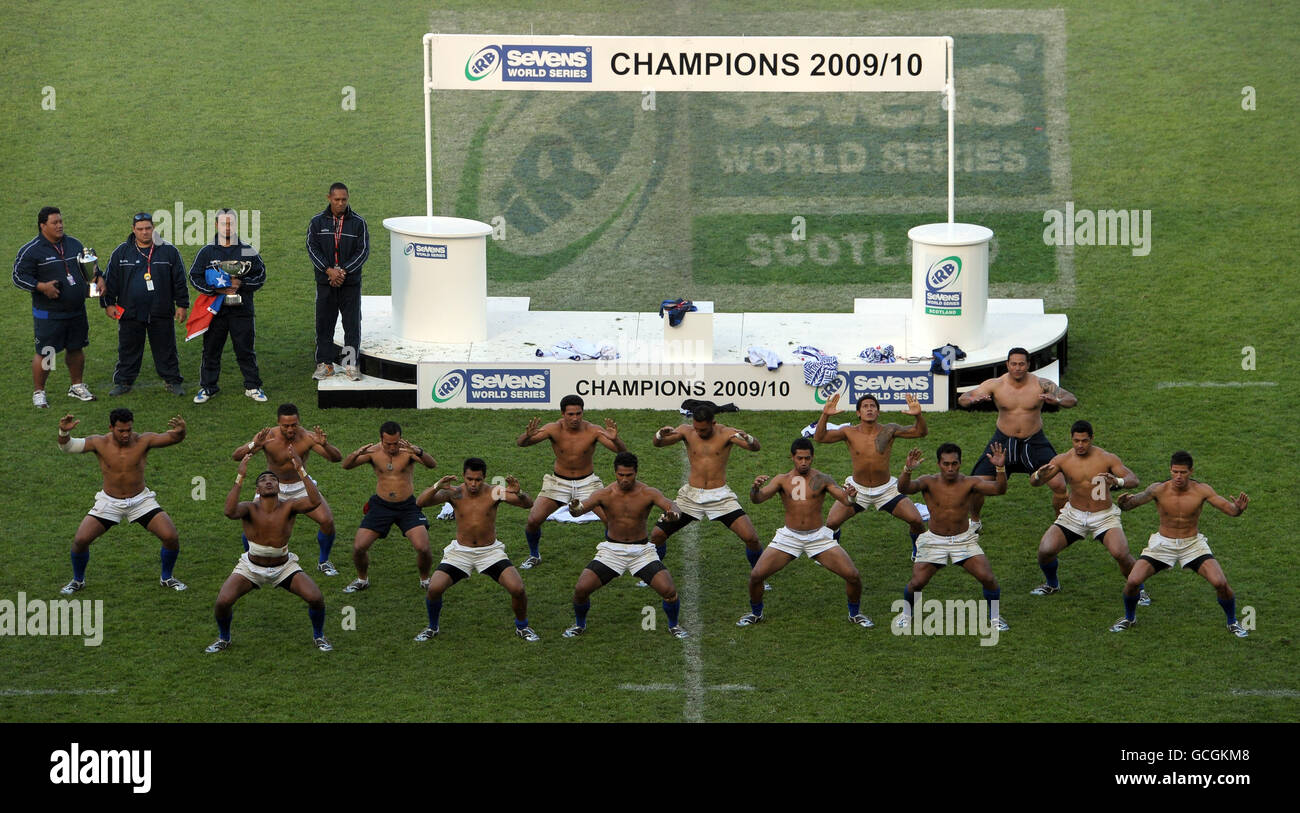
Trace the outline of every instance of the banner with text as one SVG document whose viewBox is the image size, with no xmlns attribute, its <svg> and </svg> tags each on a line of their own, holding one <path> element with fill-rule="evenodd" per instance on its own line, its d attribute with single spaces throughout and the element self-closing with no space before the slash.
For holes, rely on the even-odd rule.
<svg viewBox="0 0 1300 813">
<path fill-rule="evenodd" d="M 564 395 L 579 394 L 588 408 L 677 410 L 685 399 L 732 403 L 745 410 L 816 411 L 836 392 L 843 392 L 840 403 L 851 416 L 857 399 L 866 394 L 875 395 L 884 410 L 902 410 L 908 394 L 915 396 L 926 412 L 948 410 L 948 377 L 931 373 L 926 365 L 842 365 L 830 383 L 817 388 L 804 383 L 802 365 L 786 364 L 774 371 L 745 364 L 644 364 L 598 361 L 576 362 L 555 361 L 535 363 L 474 364 L 424 361 L 417 366 L 418 408 L 527 408 L 556 409 Z"/>
<path fill-rule="evenodd" d="M 658 37 L 455 35 L 427 35 L 427 63 L 431 68 L 429 89 L 472 90 L 790 92 L 896 92 L 943 91 L 947 83 L 947 49 L 952 41 L 947 37 Z"/>
</svg>

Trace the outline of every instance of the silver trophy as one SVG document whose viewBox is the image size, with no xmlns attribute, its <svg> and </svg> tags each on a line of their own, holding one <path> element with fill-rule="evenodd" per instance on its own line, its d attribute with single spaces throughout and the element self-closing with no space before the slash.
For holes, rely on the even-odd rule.
<svg viewBox="0 0 1300 813">
<path fill-rule="evenodd" d="M 101 273 L 98 267 L 98 259 L 93 249 L 89 247 L 83 247 L 81 253 L 77 255 L 77 259 L 86 280 L 89 284 L 89 297 L 99 297 L 102 292 L 97 283 L 97 278 Z"/>
<path fill-rule="evenodd" d="M 242 278 L 248 274 L 253 265 L 251 261 L 225 260 L 223 261 L 213 261 L 212 266 L 225 273 L 232 278 Z M 242 296 L 238 294 L 228 294 L 225 298 L 225 305 L 233 306 L 242 304 Z"/>
</svg>

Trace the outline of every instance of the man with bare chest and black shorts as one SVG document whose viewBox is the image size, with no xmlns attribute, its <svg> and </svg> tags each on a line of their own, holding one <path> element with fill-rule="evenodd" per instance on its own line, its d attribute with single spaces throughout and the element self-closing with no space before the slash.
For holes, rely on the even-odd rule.
<svg viewBox="0 0 1300 813">
<path fill-rule="evenodd" d="M 1042 410 L 1044 405 L 1054 404 L 1064 408 L 1077 406 L 1077 398 L 1050 380 L 1028 372 L 1029 354 L 1025 348 L 1017 347 L 1009 351 L 1006 364 L 1008 372 L 996 378 L 988 379 L 972 390 L 959 396 L 958 405 L 966 409 L 973 404 L 992 399 L 999 412 L 995 431 L 984 453 L 979 456 L 971 474 L 989 480 L 994 480 L 994 473 L 988 457 L 994 443 L 1001 445 L 1005 451 L 1008 475 L 1017 472 L 1030 474 L 1050 461 L 1056 453 L 1043 431 Z M 1064 478 L 1055 475 L 1049 481 L 1054 509 L 1059 512 L 1068 502 Z M 984 495 L 974 492 L 971 496 L 971 521 L 977 534 L 982 527 L 981 518 Z"/>
<path fill-rule="evenodd" d="M 364 446 L 353 452 L 341 465 L 345 471 L 370 462 L 377 478 L 376 493 L 369 499 L 354 540 L 352 557 L 357 570 L 357 578 L 343 589 L 346 594 L 368 589 L 369 549 L 378 538 L 386 538 L 393 525 L 397 525 L 410 542 L 417 555 L 417 568 L 422 588 L 428 589 L 432 562 L 428 532 L 428 521 L 414 498 L 414 466 L 417 462 L 429 469 L 436 468 L 436 461 L 422 447 L 418 447 L 403 438 L 400 425 L 390 420 L 380 426 L 380 442 Z"/>
</svg>

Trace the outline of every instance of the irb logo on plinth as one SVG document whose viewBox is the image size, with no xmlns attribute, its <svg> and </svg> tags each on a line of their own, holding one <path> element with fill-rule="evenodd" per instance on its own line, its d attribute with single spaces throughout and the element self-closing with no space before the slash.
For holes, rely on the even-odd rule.
<svg viewBox="0 0 1300 813">
<path fill-rule="evenodd" d="M 912 244 L 912 305 L 908 328 L 909 355 L 927 355 L 931 349 L 950 343 L 968 350 L 983 347 L 988 300 L 988 247 L 994 233 L 984 226 L 958 223 L 939 223 L 914 227 L 907 232 Z"/>
</svg>

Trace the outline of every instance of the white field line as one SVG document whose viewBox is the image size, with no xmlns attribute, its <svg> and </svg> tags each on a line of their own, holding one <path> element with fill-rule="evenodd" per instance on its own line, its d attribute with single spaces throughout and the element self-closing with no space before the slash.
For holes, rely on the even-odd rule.
<svg viewBox="0 0 1300 813">
<path fill-rule="evenodd" d="M 1277 382 L 1271 381 L 1249 381 L 1245 382 L 1239 381 L 1213 382 L 1215 381 L 1193 382 L 1183 381 L 1185 382 L 1159 382 L 1156 386 L 1156 390 L 1175 388 L 1230 388 L 1272 386 L 1277 386 Z"/>
<path fill-rule="evenodd" d="M 618 689 L 641 692 L 649 692 L 666 691 L 675 692 L 685 690 L 682 686 L 675 684 L 660 683 L 654 684 L 628 684 L 619 684 Z M 754 691 L 756 687 L 746 684 L 720 684 L 704 687 L 708 691 Z"/>
<path fill-rule="evenodd" d="M 1236 696 L 1286 697 L 1287 698 L 1300 698 L 1300 691 L 1285 689 L 1261 689 L 1257 690 L 1245 689 L 1232 689 L 1230 694 Z"/>
<path fill-rule="evenodd" d="M 0 689 L 0 696 L 33 696 L 56 695 L 98 695 L 115 694 L 118 690 L 110 688 L 108 689 L 69 689 L 65 690 L 55 689 Z"/>
<path fill-rule="evenodd" d="M 696 632 L 684 641 L 685 672 L 684 677 L 685 695 L 684 720 L 689 723 L 705 721 L 703 712 L 705 695 L 703 683 L 703 667 L 700 644 L 702 625 L 700 619 L 699 529 L 700 521 L 689 524 L 673 537 L 681 539 L 683 561 L 681 610 Z M 689 482 L 690 468 L 689 459 L 683 447 L 682 452 L 682 484 Z"/>
</svg>

